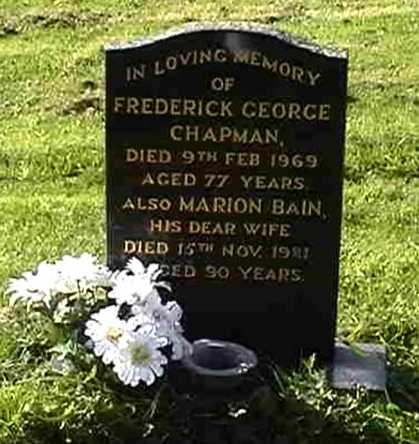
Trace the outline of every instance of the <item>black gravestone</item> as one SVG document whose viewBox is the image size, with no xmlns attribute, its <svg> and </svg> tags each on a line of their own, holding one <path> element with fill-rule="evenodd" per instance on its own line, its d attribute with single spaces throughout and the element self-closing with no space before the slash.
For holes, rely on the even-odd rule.
<svg viewBox="0 0 419 444">
<path fill-rule="evenodd" d="M 108 261 L 111 267 L 122 267 L 133 254 L 145 261 L 164 264 L 166 277 L 173 282 L 176 297 L 185 310 L 186 331 L 191 339 L 206 337 L 231 340 L 268 354 L 284 365 L 294 365 L 302 357 L 316 352 L 321 362 L 330 362 L 333 356 L 336 314 L 342 196 L 342 182 L 347 64 L 347 54 L 328 50 L 283 34 L 254 28 L 225 26 L 221 27 L 192 27 L 150 40 L 108 47 L 106 53 L 106 106 Z"/>
</svg>

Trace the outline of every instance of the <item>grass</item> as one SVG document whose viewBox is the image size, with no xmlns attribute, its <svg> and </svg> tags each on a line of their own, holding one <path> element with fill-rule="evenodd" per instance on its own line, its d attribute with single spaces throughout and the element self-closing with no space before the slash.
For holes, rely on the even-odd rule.
<svg viewBox="0 0 419 444">
<path fill-rule="evenodd" d="M 234 422 L 250 442 L 273 442 L 289 435 L 298 443 L 387 443 L 408 444 L 419 443 L 419 306 L 417 302 L 419 291 L 419 66 L 416 55 L 419 44 L 419 2 L 415 0 L 284 0 L 168 1 L 128 0 L 122 1 L 0 0 L 0 187 L 0 294 L 6 287 L 7 279 L 33 267 L 42 260 L 88 251 L 104 259 L 104 203 L 103 114 L 104 44 L 147 36 L 190 21 L 250 20 L 309 38 L 321 44 L 349 48 L 350 60 L 343 226 L 338 331 L 340 340 L 386 343 L 391 363 L 386 394 L 335 391 L 328 386 L 323 372 L 307 361 L 298 372 L 269 371 L 264 385 L 246 406 L 247 413 L 233 420 L 231 415 L 220 413 L 217 422 Z M 109 389 L 110 383 L 87 371 L 58 377 L 49 371 L 49 332 L 28 315 L 10 312 L 3 296 L 0 312 L 0 443 L 139 443 L 142 435 L 166 443 L 190 443 L 196 426 L 181 412 L 181 404 L 164 384 L 156 391 L 139 391 L 136 397 Z"/>
</svg>

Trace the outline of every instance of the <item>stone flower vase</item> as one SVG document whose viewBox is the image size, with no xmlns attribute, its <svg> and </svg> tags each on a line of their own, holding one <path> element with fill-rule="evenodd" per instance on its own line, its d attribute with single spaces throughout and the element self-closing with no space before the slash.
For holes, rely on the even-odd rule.
<svg viewBox="0 0 419 444">
<path fill-rule="evenodd" d="M 171 379 L 176 389 L 186 392 L 214 396 L 225 398 L 229 397 L 233 393 L 237 394 L 246 386 L 247 391 L 248 385 L 254 381 L 258 360 L 256 354 L 251 350 L 239 344 L 227 341 L 208 339 L 200 339 L 192 343 L 193 349 L 192 354 L 185 357 L 175 366 Z"/>
</svg>

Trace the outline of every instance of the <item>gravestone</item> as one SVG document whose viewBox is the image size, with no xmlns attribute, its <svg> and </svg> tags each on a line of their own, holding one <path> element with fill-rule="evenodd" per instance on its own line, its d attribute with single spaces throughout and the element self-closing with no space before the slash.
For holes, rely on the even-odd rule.
<svg viewBox="0 0 419 444">
<path fill-rule="evenodd" d="M 164 265 L 166 278 L 173 283 L 175 296 L 184 309 L 187 336 L 191 339 L 207 337 L 234 341 L 269 355 L 282 365 L 295 365 L 301 357 L 315 353 L 323 364 L 333 359 L 338 282 L 347 69 L 347 53 L 328 50 L 285 34 L 249 27 L 223 26 L 208 27 L 194 26 L 153 39 L 106 47 L 107 232 L 109 265 L 114 268 L 123 266 L 129 257 L 136 255 L 146 263 L 157 262 Z"/>
</svg>

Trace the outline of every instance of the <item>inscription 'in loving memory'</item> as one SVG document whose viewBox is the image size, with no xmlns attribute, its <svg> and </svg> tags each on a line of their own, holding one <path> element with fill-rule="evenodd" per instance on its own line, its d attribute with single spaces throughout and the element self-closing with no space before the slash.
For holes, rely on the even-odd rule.
<svg viewBox="0 0 419 444">
<path fill-rule="evenodd" d="M 233 52 L 223 49 L 201 49 L 166 55 L 163 59 L 152 61 L 148 64 L 140 62 L 125 68 L 127 82 L 144 79 L 148 76 L 160 76 L 184 67 L 208 64 L 222 64 L 226 63 L 239 64 L 245 64 L 259 67 L 275 74 L 283 78 L 312 86 L 315 86 L 321 76 L 321 72 L 314 72 L 301 66 L 298 66 L 290 62 L 270 57 L 263 53 L 258 51 L 241 51 Z"/>
</svg>

